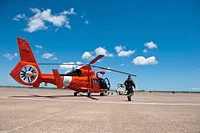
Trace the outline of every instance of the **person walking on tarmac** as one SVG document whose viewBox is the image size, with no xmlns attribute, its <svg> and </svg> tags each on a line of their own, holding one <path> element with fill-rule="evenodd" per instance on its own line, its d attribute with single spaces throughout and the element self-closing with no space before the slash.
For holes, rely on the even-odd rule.
<svg viewBox="0 0 200 133">
<path fill-rule="evenodd" d="M 130 74 L 126 80 L 125 79 L 124 85 L 126 86 L 127 94 L 128 101 L 131 101 L 131 97 L 132 97 L 134 93 L 133 86 L 135 90 L 136 87 L 134 82 L 131 78 L 131 76 Z"/>
</svg>

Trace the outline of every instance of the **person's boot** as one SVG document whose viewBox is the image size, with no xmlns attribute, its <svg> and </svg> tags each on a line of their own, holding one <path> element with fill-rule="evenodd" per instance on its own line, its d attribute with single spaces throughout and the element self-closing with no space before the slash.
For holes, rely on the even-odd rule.
<svg viewBox="0 0 200 133">
<path fill-rule="evenodd" d="M 130 100 L 131 102 L 131 97 L 129 96 L 127 96 L 129 102 Z"/>
</svg>

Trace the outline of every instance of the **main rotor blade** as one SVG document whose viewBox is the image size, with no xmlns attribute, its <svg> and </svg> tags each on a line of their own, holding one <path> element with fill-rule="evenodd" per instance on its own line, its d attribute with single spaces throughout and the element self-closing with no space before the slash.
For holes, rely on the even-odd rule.
<svg viewBox="0 0 200 133">
<path fill-rule="evenodd" d="M 80 64 L 66 63 L 38 63 L 38 65 L 76 65 L 80 66 L 93 64 L 97 61 L 103 57 L 105 56 L 103 55 L 99 55 L 93 59 L 89 64 Z"/>
<path fill-rule="evenodd" d="M 92 67 L 94 67 L 102 69 L 111 71 L 116 72 L 123 74 L 134 76 L 136 76 L 136 75 L 125 72 L 124 72 L 117 70 L 107 68 L 99 66 L 92 65 Z"/>
<path fill-rule="evenodd" d="M 105 56 L 103 55 L 99 55 L 93 59 L 89 64 L 89 65 L 92 64 L 93 64 L 97 61 L 103 57 Z"/>
<path fill-rule="evenodd" d="M 82 66 L 86 64 L 78 64 L 68 63 L 64 64 L 66 63 L 62 64 L 64 63 L 38 63 L 38 65 L 75 65 Z"/>
</svg>

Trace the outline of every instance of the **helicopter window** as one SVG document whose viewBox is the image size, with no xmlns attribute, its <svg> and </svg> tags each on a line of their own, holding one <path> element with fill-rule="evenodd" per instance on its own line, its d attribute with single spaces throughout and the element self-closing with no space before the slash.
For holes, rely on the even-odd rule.
<svg viewBox="0 0 200 133">
<path fill-rule="evenodd" d="M 98 83 L 98 79 L 93 79 L 93 83 L 97 84 Z"/>
<path fill-rule="evenodd" d="M 83 72 L 79 69 L 75 69 L 77 70 L 73 70 L 65 74 L 60 75 L 62 76 L 80 76 L 82 73 Z"/>
</svg>

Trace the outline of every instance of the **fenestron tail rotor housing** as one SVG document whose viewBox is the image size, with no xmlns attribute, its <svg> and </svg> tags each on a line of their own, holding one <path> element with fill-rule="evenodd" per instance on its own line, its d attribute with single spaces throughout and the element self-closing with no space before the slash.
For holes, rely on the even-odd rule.
<svg viewBox="0 0 200 133">
<path fill-rule="evenodd" d="M 20 72 L 20 77 L 22 81 L 28 84 L 34 83 L 38 78 L 39 72 L 38 74 L 38 70 L 33 66 L 31 65 L 27 65 L 23 67 Z"/>
</svg>

